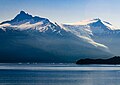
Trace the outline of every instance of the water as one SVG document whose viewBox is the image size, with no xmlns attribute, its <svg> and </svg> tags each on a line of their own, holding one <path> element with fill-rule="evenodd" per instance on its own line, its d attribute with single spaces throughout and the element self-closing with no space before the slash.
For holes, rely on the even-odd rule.
<svg viewBox="0 0 120 85">
<path fill-rule="evenodd" d="M 27 63 L 29 64 L 0 64 L 0 85 L 120 85 L 120 66 L 118 65 L 84 65 L 66 64 L 31 64 Z"/>
</svg>

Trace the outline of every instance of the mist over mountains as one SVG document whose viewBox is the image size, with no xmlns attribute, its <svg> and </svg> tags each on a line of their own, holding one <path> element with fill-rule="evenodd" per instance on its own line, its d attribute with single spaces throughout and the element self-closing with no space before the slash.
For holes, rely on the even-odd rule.
<svg viewBox="0 0 120 85">
<path fill-rule="evenodd" d="M 100 19 L 96 19 L 84 21 L 72 24 L 64 24 L 60 25 L 56 23 L 51 22 L 49 19 L 43 18 L 37 16 L 33 16 L 23 11 L 21 11 L 14 19 L 0 23 L 0 62 L 30 62 L 51 63 L 67 63 L 75 62 L 80 59 L 87 58 L 107 58 L 111 57 L 115 54 L 119 54 L 119 49 L 117 45 L 119 44 L 119 40 L 120 30 L 117 29 L 109 23 L 101 20 Z"/>
</svg>

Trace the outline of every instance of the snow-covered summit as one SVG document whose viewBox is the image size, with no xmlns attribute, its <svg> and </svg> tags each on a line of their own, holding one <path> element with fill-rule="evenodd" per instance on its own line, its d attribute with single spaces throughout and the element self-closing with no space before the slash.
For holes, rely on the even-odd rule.
<svg viewBox="0 0 120 85">
<path fill-rule="evenodd" d="M 0 24 L 0 28 L 4 30 L 5 32 L 5 30 L 10 28 L 14 30 L 26 30 L 30 29 L 37 30 L 40 32 L 47 32 L 45 31 L 50 32 L 54 32 L 58 34 L 61 34 L 60 32 L 62 31 L 60 30 L 64 30 L 60 28 L 62 27 L 60 27 L 55 23 L 53 23 L 46 18 L 42 18 L 37 16 L 33 16 L 23 11 L 22 11 L 18 14 L 17 14 L 15 18 L 9 21 L 5 21 L 1 23 Z"/>
<path fill-rule="evenodd" d="M 23 24 L 27 22 L 30 22 L 30 24 L 33 24 L 37 22 L 44 21 L 42 22 L 46 21 L 44 22 L 49 22 L 49 20 L 45 18 L 43 18 L 36 16 L 33 17 L 33 16 L 29 14 L 24 12 L 25 11 L 21 11 L 18 15 L 15 15 L 17 16 L 13 19 L 9 21 L 5 21 L 0 24 L 0 25 L 8 23 L 8 24 L 15 25 L 19 25 Z"/>
<path fill-rule="evenodd" d="M 101 20 L 98 18 L 94 19 L 90 19 L 84 20 L 78 22 L 72 23 L 67 23 L 70 25 L 85 25 L 99 21 Z"/>
<path fill-rule="evenodd" d="M 74 23 L 63 24 L 64 27 L 67 28 L 73 32 L 73 31 L 76 32 L 78 32 L 76 33 L 81 35 L 82 33 L 82 35 L 90 37 L 92 35 L 96 35 L 97 33 L 97 35 L 101 34 L 99 35 L 103 34 L 101 35 L 106 34 L 104 35 L 108 34 L 112 34 L 115 33 L 115 34 L 119 32 L 120 32 L 120 29 L 117 28 L 108 22 L 102 20 L 98 18 L 94 19 L 89 19 Z"/>
<path fill-rule="evenodd" d="M 93 25 L 96 26 L 94 25 L 98 26 L 102 26 L 106 27 L 111 30 L 116 30 L 117 28 L 108 22 L 104 21 L 99 18 L 94 18 L 96 19 L 91 19 L 83 20 L 79 22 L 72 23 L 68 23 L 68 25 Z"/>
</svg>

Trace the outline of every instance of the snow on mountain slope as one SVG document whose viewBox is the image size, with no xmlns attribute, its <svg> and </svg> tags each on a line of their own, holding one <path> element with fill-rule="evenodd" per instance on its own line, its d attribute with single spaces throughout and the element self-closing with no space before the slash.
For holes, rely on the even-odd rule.
<svg viewBox="0 0 120 85">
<path fill-rule="evenodd" d="M 14 30 L 26 30 L 30 29 L 37 30 L 40 32 L 44 32 L 49 31 L 59 33 L 61 35 L 62 35 L 61 32 L 61 30 L 67 31 L 69 29 L 64 29 L 64 26 L 63 28 L 58 26 L 58 25 L 56 22 L 55 24 L 51 23 L 48 19 L 44 18 L 36 17 L 38 16 L 33 17 L 33 16 L 28 14 L 28 13 L 23 12 L 25 11 L 21 11 L 20 14 L 17 15 L 13 20 L 9 21 L 2 22 L 0 26 L 3 30 L 7 29 L 7 27 L 9 27 L 13 29 Z M 89 35 L 91 34 L 92 36 L 92 31 L 91 33 L 90 28 L 89 30 L 87 25 L 86 27 L 84 26 L 80 28 L 82 28 L 84 27 L 84 29 L 79 30 L 79 26 L 78 29 L 77 29 L 73 32 L 77 34 L 77 35 L 86 35 L 86 37 L 85 36 L 84 37 L 82 36 L 77 36 L 79 37 L 84 40 L 84 41 L 89 43 L 101 49 L 102 47 L 102 49 L 104 48 L 108 49 L 107 47 L 101 44 L 97 43 L 92 40 L 88 38 L 87 37 L 91 37 Z M 75 27 L 77 28 L 77 26 Z M 74 29 L 73 27 L 72 29 Z"/>
<path fill-rule="evenodd" d="M 117 27 L 114 26 L 108 22 L 104 21 L 102 21 L 103 24 L 109 28 L 109 30 L 117 30 Z"/>
<path fill-rule="evenodd" d="M 100 58 L 111 57 L 111 53 L 109 53 L 109 49 L 106 46 L 95 42 L 89 38 L 87 37 L 89 36 L 88 33 L 92 35 L 91 30 L 90 32 L 87 28 L 89 27 L 86 27 L 86 31 L 82 30 L 80 30 L 81 33 L 85 32 L 85 35 L 87 36 L 77 36 L 73 33 L 78 33 L 77 30 L 73 32 L 70 31 L 70 29 L 62 27 L 56 23 L 52 23 L 52 22 L 45 18 L 37 17 L 36 16 L 34 17 L 23 11 L 21 11 L 15 18 L 9 21 L 2 22 L 0 25 L 0 48 L 0 56 L 5 56 L 4 58 L 2 57 L 0 59 L 0 63 L 3 59 L 3 61 L 9 61 L 9 59 L 11 59 L 11 61 L 20 61 L 18 60 L 25 61 L 30 61 L 49 62 L 74 62 L 79 59 L 82 58 L 87 58 L 92 57 L 90 58 L 95 58 L 99 57 Z M 10 58 L 10 55 L 14 57 L 12 58 Z M 19 58 L 18 56 L 19 54 Z"/>
<path fill-rule="evenodd" d="M 13 19 L 9 21 L 2 22 L 0 26 L 3 30 L 7 29 L 7 26 L 9 29 L 9 27 L 13 29 L 14 30 L 27 30 L 31 29 L 33 30 L 37 30 L 42 33 L 46 32 L 51 33 L 51 32 L 54 33 L 61 35 L 67 34 L 63 32 L 70 32 L 67 30 L 70 30 L 65 28 L 64 28 L 63 24 L 62 27 L 57 24 L 58 23 L 53 23 L 48 20 L 48 19 L 39 17 L 37 16 L 33 17 L 33 16 L 28 14 L 28 13 L 23 12 L 25 11 L 21 11 L 20 14 L 19 14 Z M 75 34 L 73 33 L 77 34 L 78 37 L 84 41 L 90 44 L 91 44 L 99 49 L 100 49 L 104 50 L 108 52 L 109 51 L 107 47 L 107 46 L 104 45 L 99 43 L 94 42 L 91 38 L 90 40 L 90 36 L 93 35 L 91 31 L 89 26 L 86 25 L 85 26 L 81 26 L 81 29 L 79 29 L 79 26 L 75 25 L 77 29 L 74 30 L 76 31 L 71 32 L 71 33 Z M 86 20 L 82 22 L 84 22 L 84 25 L 86 21 L 87 21 L 87 25 L 89 22 L 89 24 L 95 22 L 96 22 L 100 19 L 93 19 L 95 20 L 90 20 L 90 21 Z M 71 30 L 73 29 L 75 28 L 71 28 Z M 83 36 L 78 36 L 81 35 Z M 87 46 L 89 46 L 88 44 Z"/>
<path fill-rule="evenodd" d="M 12 20 L 3 22 L 0 24 L 0 28 L 3 28 L 1 29 L 6 30 L 8 28 L 12 28 L 14 30 L 22 30 L 20 31 L 25 30 L 31 29 L 36 30 L 38 30 L 40 32 L 44 32 L 48 31 L 55 32 L 60 34 L 60 33 L 62 29 L 60 27 L 53 23 L 48 20 L 49 19 L 38 17 L 39 16 L 32 17 L 34 16 L 27 14 L 29 13 L 25 13 L 24 11 L 21 11 L 20 14 L 19 14 L 13 19 Z"/>
<path fill-rule="evenodd" d="M 73 33 L 78 36 L 86 37 L 95 42 L 100 43 L 106 46 L 110 49 L 111 53 L 115 54 L 116 55 L 120 55 L 119 49 L 120 50 L 119 46 L 120 38 L 119 39 L 120 33 L 120 29 L 118 28 L 117 28 L 108 22 L 100 20 L 101 19 L 91 19 L 89 20 L 84 20 L 80 22 L 67 24 L 63 24 L 64 27 L 68 29 Z"/>
<path fill-rule="evenodd" d="M 84 25 L 79 26 L 81 25 L 73 25 L 63 24 L 62 26 L 73 33 L 78 36 L 85 36 L 90 38 L 90 35 L 93 35 L 91 29 L 90 31 L 90 27 L 86 25 L 82 26 Z"/>
<path fill-rule="evenodd" d="M 67 23 L 70 25 L 87 25 L 91 23 L 97 22 L 99 19 L 86 19 L 88 20 L 83 20 L 79 22 L 71 23 Z"/>
<path fill-rule="evenodd" d="M 71 25 L 67 25 L 63 24 L 63 27 L 70 31 L 70 32 L 83 39 L 83 40 L 88 42 L 92 44 L 100 49 L 106 48 L 107 50 L 108 48 L 108 47 L 102 44 L 98 43 L 91 39 L 92 34 L 93 36 L 91 29 L 90 31 L 90 27 L 86 25 L 84 26 Z"/>
<path fill-rule="evenodd" d="M 91 38 L 91 36 L 98 35 L 108 34 L 119 33 L 120 32 L 118 28 L 115 27 L 111 24 L 105 21 L 103 21 L 98 18 L 98 19 L 83 20 L 83 21 L 75 23 L 63 24 L 64 27 L 67 28 L 73 32 L 77 35 L 80 35 L 85 36 Z"/>
<path fill-rule="evenodd" d="M 89 19 L 78 22 L 74 23 L 67 23 L 70 25 L 78 25 L 76 26 L 80 25 L 85 26 L 83 25 L 88 25 L 98 22 L 105 25 L 107 27 L 109 28 L 107 29 L 114 30 L 118 29 L 108 22 L 100 20 L 102 19 L 97 18 L 95 19 Z"/>
</svg>

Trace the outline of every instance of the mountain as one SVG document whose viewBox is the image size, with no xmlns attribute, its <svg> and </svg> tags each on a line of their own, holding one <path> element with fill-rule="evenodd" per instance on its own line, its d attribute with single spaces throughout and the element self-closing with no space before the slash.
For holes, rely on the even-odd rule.
<svg viewBox="0 0 120 85">
<path fill-rule="evenodd" d="M 55 24 L 51 23 L 48 19 L 39 17 L 38 16 L 32 17 L 34 16 L 27 14 L 29 13 L 25 13 L 24 11 L 21 11 L 20 14 L 19 14 L 13 19 L 9 21 L 5 21 L 0 24 L 0 27 L 4 30 L 6 30 L 8 27 L 8 29 L 12 28 L 14 30 L 27 30 L 32 29 L 39 30 L 40 32 L 44 32 L 47 31 L 45 32 L 49 31 L 54 32 L 58 33 L 56 32 L 60 33 L 61 29 L 59 26 L 57 28 L 57 24 Z"/>
<path fill-rule="evenodd" d="M 79 59 L 84 58 L 89 58 L 87 57 L 94 58 L 98 58 L 111 57 L 112 55 L 113 54 L 109 53 L 109 49 L 105 45 L 98 43 L 97 43 L 94 41 L 85 37 L 80 37 L 71 32 L 67 29 L 61 26 L 56 23 L 52 23 L 49 19 L 45 18 L 42 18 L 37 16 L 33 16 L 23 11 L 21 11 L 14 19 L 0 23 L 0 62 L 31 62 L 50 63 L 66 63 L 75 62 Z"/>
<path fill-rule="evenodd" d="M 100 20 L 99 18 L 96 19 L 84 20 L 80 22 L 75 23 L 63 24 L 62 25 L 67 28 L 71 30 L 71 31 L 75 31 L 75 29 L 78 33 L 78 31 L 82 32 L 79 34 L 82 35 L 89 37 L 95 35 L 102 35 L 111 34 L 115 33 L 119 31 L 119 29 L 118 29 L 108 22 Z"/>
<path fill-rule="evenodd" d="M 64 28 L 68 29 L 73 33 L 78 36 L 83 36 L 88 38 L 98 43 L 99 43 L 103 44 L 109 48 L 112 54 L 116 55 L 120 55 L 119 49 L 120 50 L 119 46 L 120 38 L 119 39 L 120 35 L 120 29 L 117 28 L 108 22 L 102 20 L 98 18 L 96 19 L 84 20 L 76 23 L 64 24 L 62 24 Z"/>
</svg>

